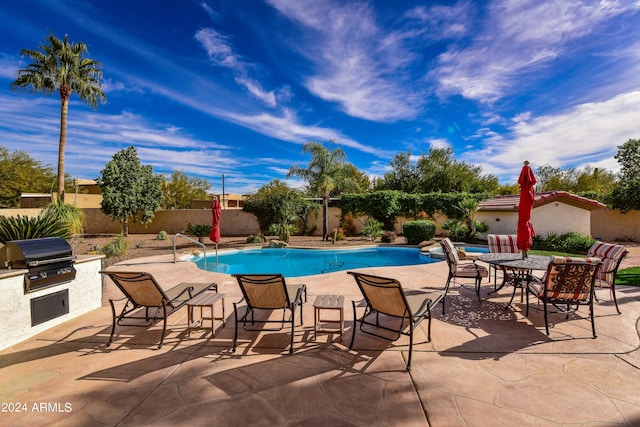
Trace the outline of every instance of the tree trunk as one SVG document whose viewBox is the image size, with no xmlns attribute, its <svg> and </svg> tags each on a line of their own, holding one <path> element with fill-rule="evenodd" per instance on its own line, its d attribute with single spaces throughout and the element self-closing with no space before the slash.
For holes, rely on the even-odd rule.
<svg viewBox="0 0 640 427">
<path fill-rule="evenodd" d="M 67 130 L 67 125 L 68 107 L 71 90 L 65 90 L 61 87 L 60 92 L 61 101 L 60 122 L 60 131 L 59 140 L 58 159 L 57 186 L 58 200 L 63 203 L 65 198 L 65 164 L 65 153 Z"/>
<path fill-rule="evenodd" d="M 327 196 L 323 198 L 323 241 L 327 241 L 329 240 L 328 231 L 328 207 L 329 197 Z"/>
</svg>

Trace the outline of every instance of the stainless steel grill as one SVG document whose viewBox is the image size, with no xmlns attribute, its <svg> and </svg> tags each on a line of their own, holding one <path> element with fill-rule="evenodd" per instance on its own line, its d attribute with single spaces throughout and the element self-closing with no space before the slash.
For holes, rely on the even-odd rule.
<svg viewBox="0 0 640 427">
<path fill-rule="evenodd" d="M 66 240 L 59 238 L 42 238 L 38 239 L 18 240 L 6 242 L 5 246 L 0 249 L 0 264 L 9 269 L 27 269 L 28 271 L 25 275 L 25 293 L 32 292 L 39 289 L 71 281 L 75 278 L 76 274 L 74 263 L 76 256 L 72 254 L 72 248 Z"/>
</svg>

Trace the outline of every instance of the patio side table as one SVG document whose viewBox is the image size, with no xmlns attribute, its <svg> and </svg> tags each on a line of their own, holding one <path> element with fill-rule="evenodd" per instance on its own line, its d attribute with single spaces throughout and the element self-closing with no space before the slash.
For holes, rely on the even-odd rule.
<svg viewBox="0 0 640 427">
<path fill-rule="evenodd" d="M 314 342 L 317 338 L 317 332 L 323 332 L 330 333 L 339 332 L 340 336 L 339 340 L 342 341 L 342 337 L 344 325 L 344 313 L 343 311 L 344 297 L 340 295 L 318 295 L 313 303 L 314 309 Z M 334 318 L 328 319 L 322 319 L 321 314 L 321 310 L 334 310 L 339 311 L 339 321 Z M 339 329 L 321 329 L 321 323 L 335 323 L 339 324 Z"/>
<path fill-rule="evenodd" d="M 187 301 L 187 310 L 188 318 L 187 335 L 190 336 L 191 330 L 200 329 L 210 329 L 204 326 L 204 321 L 208 319 L 211 323 L 210 328 L 213 336 L 215 336 L 215 320 L 222 320 L 223 326 L 225 326 L 225 313 L 224 300 L 225 294 L 214 292 L 205 292 Z M 222 311 L 222 317 L 216 317 L 214 313 L 215 309 L 215 304 L 221 300 Z M 196 307 L 200 308 L 200 319 L 194 321 L 193 314 L 193 309 Z M 206 316 L 203 312 L 204 308 L 210 308 L 210 316 Z"/>
</svg>

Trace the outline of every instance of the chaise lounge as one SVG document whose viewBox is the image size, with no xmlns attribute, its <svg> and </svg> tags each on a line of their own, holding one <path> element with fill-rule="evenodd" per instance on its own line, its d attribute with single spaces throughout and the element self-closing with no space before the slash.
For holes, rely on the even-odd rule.
<svg viewBox="0 0 640 427">
<path fill-rule="evenodd" d="M 151 274 L 146 272 L 118 271 L 101 271 L 102 274 L 109 277 L 125 296 L 125 298 L 109 300 L 112 312 L 112 327 L 110 337 L 107 346 L 111 344 L 114 335 L 116 324 L 123 325 L 124 320 L 145 320 L 144 324 L 134 323 L 129 323 L 125 326 L 132 326 L 149 327 L 161 320 L 163 321 L 163 328 L 158 350 L 162 347 L 166 332 L 167 322 L 167 317 L 185 305 L 189 300 L 205 291 L 210 290 L 217 292 L 217 283 L 182 283 L 165 291 Z M 117 314 L 115 302 L 127 300 L 121 311 Z"/>
</svg>

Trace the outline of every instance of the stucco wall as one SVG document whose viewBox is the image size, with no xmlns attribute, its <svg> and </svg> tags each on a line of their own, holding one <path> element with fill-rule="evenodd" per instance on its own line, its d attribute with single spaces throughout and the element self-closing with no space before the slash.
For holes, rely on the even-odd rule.
<svg viewBox="0 0 640 427">
<path fill-rule="evenodd" d="M 45 330 L 86 313 L 101 306 L 102 300 L 102 278 L 99 272 L 102 267 L 102 256 L 95 256 L 78 260 L 75 265 L 77 273 L 75 279 L 71 282 L 57 285 L 26 294 L 24 292 L 24 273 L 28 270 L 12 270 L 0 269 L 0 350 L 4 349 L 35 335 Z M 65 289 L 69 291 L 69 313 L 55 318 L 31 327 L 31 300 L 43 296 Z"/>
<path fill-rule="evenodd" d="M 640 241 L 640 211 L 631 211 L 625 214 L 617 210 L 602 210 L 592 212 L 591 225 L 591 235 L 606 241 Z"/>
<path fill-rule="evenodd" d="M 584 235 L 589 235 L 591 232 L 591 212 L 587 210 L 579 208 L 559 202 L 555 202 L 534 208 L 531 219 L 536 235 L 545 236 L 551 233 L 563 234 L 569 232 L 577 232 Z M 475 214 L 478 221 L 483 222 L 489 226 L 489 233 L 496 234 L 515 234 L 517 230 L 518 215 L 517 212 L 503 211 L 480 211 Z"/>
<path fill-rule="evenodd" d="M 640 211 L 633 211 L 623 214 L 615 210 L 598 210 L 590 212 L 561 203 L 557 206 L 552 203 L 535 209 L 532 219 L 537 234 L 544 235 L 551 231 L 559 233 L 574 231 L 600 238 L 605 241 L 624 240 L 640 241 Z M 146 226 L 139 224 L 130 224 L 130 233 L 156 233 L 163 230 L 171 234 L 184 231 L 189 223 L 199 223 L 208 224 L 211 220 L 211 209 L 190 209 L 158 211 L 152 223 Z M 259 232 L 258 222 L 253 215 L 242 210 L 222 210 L 221 230 L 222 236 L 246 236 Z M 516 232 L 517 224 L 517 212 L 478 211 L 476 219 L 487 224 L 490 233 L 503 234 L 511 234 Z M 85 209 L 85 233 L 90 234 L 116 234 L 120 232 L 120 224 L 112 221 L 97 209 Z M 0 215 L 7 216 L 25 215 L 31 217 L 38 215 L 40 209 L 0 209 Z M 340 208 L 329 208 L 329 231 L 339 226 Z M 310 217 L 307 222 L 307 230 L 315 223 L 315 235 L 322 235 L 322 216 L 320 211 L 316 217 Z M 443 235 L 442 224 L 447 219 L 444 215 L 436 214 L 435 218 L 437 235 Z M 400 234 L 406 218 L 398 217 L 395 226 L 395 232 Z M 367 218 L 361 217 L 354 221 L 357 231 L 361 231 Z"/>
</svg>

